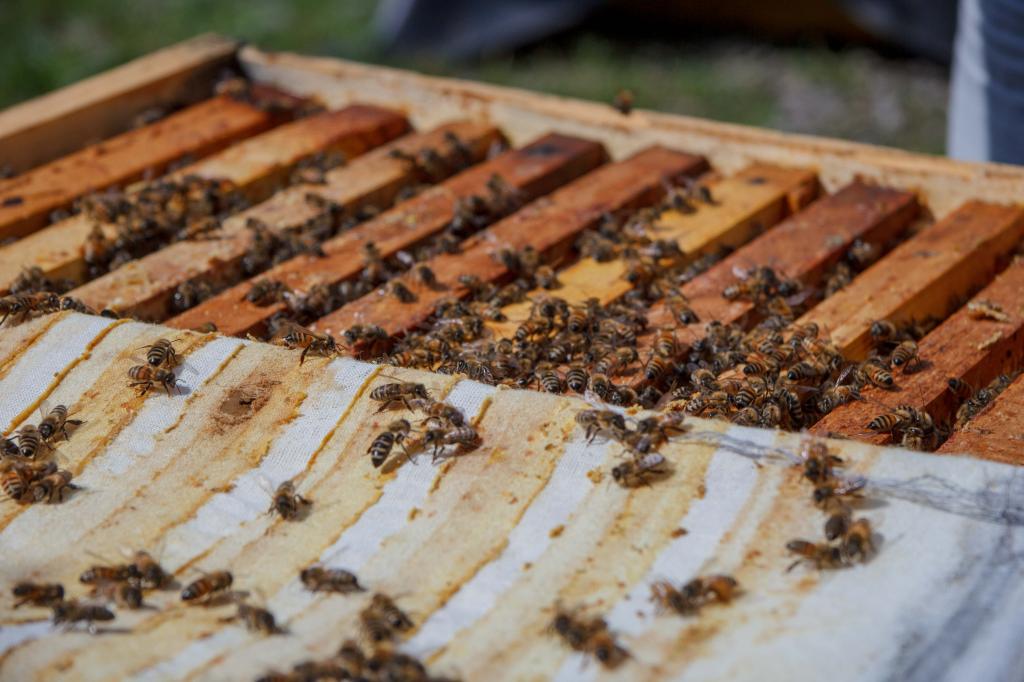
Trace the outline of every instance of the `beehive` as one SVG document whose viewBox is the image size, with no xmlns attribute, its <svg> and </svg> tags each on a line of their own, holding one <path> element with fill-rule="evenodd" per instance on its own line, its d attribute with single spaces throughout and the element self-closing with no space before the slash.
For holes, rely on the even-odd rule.
<svg viewBox="0 0 1024 682">
<path fill-rule="evenodd" d="M 352 569 L 371 590 L 393 594 L 414 620 L 415 630 L 402 646 L 442 674 L 470 679 L 626 679 L 1002 677 L 1015 665 L 1009 647 L 992 646 L 1017 633 L 1020 499 L 1014 468 L 978 457 L 1016 463 L 1018 380 L 941 447 L 969 458 L 883 449 L 884 437 L 864 435 L 867 419 L 903 403 L 948 419 L 957 408 L 946 387 L 951 376 L 979 386 L 1021 367 L 1020 263 L 1011 259 L 1024 233 L 1024 172 L 644 112 L 623 115 L 609 107 L 335 61 L 267 53 L 204 37 L 0 115 L 0 134 L 18 176 L 0 183 L 0 233 L 18 239 L 0 249 L 0 285 L 7 290 L 28 264 L 77 284 L 70 296 L 174 329 L 67 312 L 40 317 L 0 332 L 4 433 L 36 419 L 41 405 L 66 404 L 83 423 L 55 453 L 84 489 L 60 505 L 7 506 L 3 511 L 4 580 L 57 580 L 81 596 L 75 577 L 94 560 L 145 546 L 186 583 L 204 570 L 232 569 L 238 586 L 277 614 L 287 632 L 264 639 L 225 619 L 233 607 L 182 607 L 173 591 L 149 594 L 153 610 L 119 611 L 111 633 L 63 632 L 40 610 L 3 608 L 3 678 L 243 678 L 331 654 L 344 638 L 358 636 L 358 614 L 370 594 L 325 597 L 302 591 L 297 572 L 315 562 Z M 813 287 L 856 239 L 887 245 L 880 260 L 796 322 L 816 321 L 849 358 L 867 355 L 871 321 L 936 317 L 943 321 L 920 341 L 923 368 L 830 413 L 811 430 L 875 442 L 834 441 L 850 471 L 865 478 L 879 551 L 867 563 L 839 571 L 787 570 L 786 540 L 819 535 L 822 516 L 811 507 L 798 464 L 800 436 L 700 420 L 661 448 L 673 474 L 648 486 L 621 488 L 607 474 L 621 456 L 616 444 L 589 440 L 574 425 L 582 399 L 490 386 L 463 378 L 374 365 L 351 358 L 316 358 L 238 337 L 262 333 L 281 305 L 257 306 L 244 299 L 252 283 L 242 261 L 252 245 L 252 219 L 279 233 L 315 218 L 326 201 L 338 220 L 374 206 L 394 207 L 324 241 L 322 255 L 298 255 L 268 271 L 297 291 L 357 276 L 362 244 L 371 240 L 387 255 L 411 248 L 449 225 L 456 199 L 480 193 L 497 172 L 527 204 L 429 262 L 446 291 L 409 282 L 414 304 L 371 292 L 325 315 L 313 328 L 338 334 L 356 323 L 376 324 L 397 335 L 422 325 L 464 272 L 498 282 L 509 274 L 492 256 L 503 246 L 533 248 L 559 266 L 560 296 L 576 304 L 594 296 L 608 303 L 629 291 L 621 260 L 602 263 L 573 257 L 573 240 L 610 210 L 630 211 L 659 201 L 666 179 L 703 174 L 715 201 L 663 217 L 662 234 L 693 256 L 732 246 L 732 255 L 683 287 L 699 317 L 750 326 L 757 320 L 753 305 L 720 296 L 740 271 L 763 264 Z M 184 154 L 194 158 L 178 173 L 230 181 L 252 206 L 224 221 L 213 239 L 178 241 L 97 277 L 82 250 L 95 222 L 81 214 L 47 224 L 47 215 L 81 195 L 163 172 Z M 464 412 L 482 436 L 479 449 L 434 465 L 426 458 L 376 471 L 364 452 L 392 415 L 378 412 L 370 391 L 393 379 L 417 381 Z M 613 671 L 566 649 L 546 629 L 557 603 L 604 615 L 632 656 Z M 682 581 L 709 572 L 733 574 L 744 588 L 739 600 L 687 618 L 656 614 L 647 596 L 653 580 Z M 259 86 L 318 99 L 327 111 L 297 119 L 223 95 L 202 101 L 218 69 L 234 59 Z M 126 382 L 140 348 L 165 335 L 183 354 L 180 394 L 139 396 Z M 448 131 L 464 142 L 467 168 L 396 204 L 413 173 L 393 152 L 442 146 Z M 314 507 L 302 522 L 285 522 L 265 513 L 271 498 L 262 486 L 292 479 Z M 318 183 L 284 185 L 296 164 L 328 149 L 349 159 Z M 176 315 L 174 293 L 200 277 L 222 292 Z M 154 123 L 125 132 L 137 112 L 167 102 L 196 102 Z M 509 334 L 530 311 L 530 303 L 507 307 L 509 322 L 489 324 L 493 334 Z M 999 305 L 1000 319 L 973 317 L 962 304 L 969 298 Z M 678 329 L 683 346 L 701 338 L 701 324 Z M 649 313 L 651 328 L 664 324 L 666 309 L 656 304 Z M 489 151 L 504 136 L 513 148 L 494 157 Z M 211 321 L 222 334 L 186 332 Z"/>
</svg>

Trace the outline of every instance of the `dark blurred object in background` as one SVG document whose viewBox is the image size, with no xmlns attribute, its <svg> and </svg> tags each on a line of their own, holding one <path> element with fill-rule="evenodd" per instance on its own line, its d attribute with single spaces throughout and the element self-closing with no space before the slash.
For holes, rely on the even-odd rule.
<svg viewBox="0 0 1024 682">
<path fill-rule="evenodd" d="M 763 39 L 790 40 L 821 36 L 841 42 L 896 47 L 904 51 L 941 62 L 949 62 L 957 16 L 957 0 L 788 0 L 783 4 L 758 0 L 541 0 L 381 0 L 377 16 L 377 29 L 387 47 L 394 52 L 446 59 L 479 58 L 522 47 L 580 24 L 599 9 L 620 20 L 646 22 L 660 31 L 674 27 L 685 31 L 746 32 Z"/>
<path fill-rule="evenodd" d="M 970 160 L 985 160 L 1024 164 L 1024 0 L 963 0 L 961 5 L 952 80 L 947 141 L 947 152 L 951 157 Z"/>
</svg>

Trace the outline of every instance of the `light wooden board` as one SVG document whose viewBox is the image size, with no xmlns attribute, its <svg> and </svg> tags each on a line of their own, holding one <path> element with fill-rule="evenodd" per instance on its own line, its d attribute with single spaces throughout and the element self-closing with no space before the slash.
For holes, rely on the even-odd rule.
<svg viewBox="0 0 1024 682">
<path fill-rule="evenodd" d="M 212 34 L 205 34 L 141 57 L 128 63 L 0 112 L 0 147 L 3 151 L 3 162 L 20 172 L 125 130 L 136 116 L 147 109 L 192 103 L 209 95 L 214 81 L 220 71 L 233 64 L 238 41 Z"/>
<path fill-rule="evenodd" d="M 43 609 L 12 609 L 6 591 L 0 599 L 0 677 L 7 679 L 245 679 L 334 651 L 344 637 L 357 636 L 356 616 L 369 594 L 326 597 L 307 594 L 296 581 L 298 570 L 318 560 L 355 570 L 367 588 L 391 593 L 417 624 L 403 648 L 427 659 L 435 673 L 477 679 L 736 679 L 910 680 L 922 660 L 943 659 L 945 676 L 928 669 L 928 679 L 1002 679 L 1014 664 L 1013 648 L 985 646 L 1017 629 L 1024 588 L 1016 576 L 1022 565 L 1011 547 L 1024 540 L 1020 482 L 1006 465 L 833 442 L 851 471 L 868 478 L 863 514 L 877 525 L 879 553 L 865 565 L 822 575 L 806 566 L 787 573 L 786 541 L 819 534 L 822 519 L 797 468 L 782 456 L 750 460 L 768 446 L 796 453 L 800 438 L 693 419 L 693 432 L 661 448 L 676 470 L 668 479 L 627 491 L 608 480 L 607 469 L 621 459 L 616 445 L 587 441 L 573 423 L 582 400 L 483 387 L 472 382 L 351 361 L 312 358 L 299 367 L 296 351 L 133 323 L 114 324 L 99 332 L 86 316 L 61 315 L 15 361 L 32 365 L 33 348 L 64 342 L 72 329 L 94 341 L 53 386 L 15 391 L 0 377 L 8 398 L 27 407 L 45 398 L 72 404 L 86 422 L 60 450 L 86 489 L 63 505 L 5 509 L 0 539 L 10 551 L 2 569 L 5 582 L 21 578 L 60 579 L 74 596 L 84 593 L 75 576 L 94 561 L 80 547 L 114 558 L 125 548 L 150 547 L 185 583 L 203 570 L 232 569 L 238 586 L 275 611 L 288 631 L 269 640 L 222 620 L 234 607 L 182 607 L 175 591 L 150 593 L 148 610 L 116 614 L 121 633 L 95 636 L 48 626 Z M 435 465 L 426 456 L 383 474 L 363 454 L 377 431 L 401 410 L 379 414 L 369 390 L 394 378 L 419 381 L 472 416 L 483 438 L 481 449 Z M 633 656 L 611 674 L 571 653 L 545 630 L 557 603 L 604 616 Z M 657 614 L 646 597 L 654 579 L 682 581 L 707 572 L 731 572 L 744 590 L 729 607 L 708 607 L 693 618 Z M 176 339 L 184 355 L 183 394 L 139 399 L 125 382 L 134 347 L 164 335 Z M 296 475 L 299 491 L 314 501 L 308 519 L 288 524 L 265 513 L 269 498 L 258 483 L 262 475 L 271 483 Z M 739 451 L 704 443 L 725 433 Z M 840 645 L 849 664 L 837 666 L 830 651 Z M 39 542 L 42 532 L 63 542 Z M 982 558 L 963 565 L 963 553 Z"/>
</svg>

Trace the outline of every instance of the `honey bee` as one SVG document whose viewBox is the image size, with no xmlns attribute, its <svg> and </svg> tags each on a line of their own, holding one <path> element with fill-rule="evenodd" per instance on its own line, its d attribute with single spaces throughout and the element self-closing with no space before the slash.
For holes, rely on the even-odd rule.
<svg viewBox="0 0 1024 682">
<path fill-rule="evenodd" d="M 267 513 L 276 513 L 283 519 L 287 521 L 297 520 L 300 516 L 313 502 L 296 493 L 293 481 L 288 480 L 281 483 L 274 492 L 271 503 Z"/>
<path fill-rule="evenodd" d="M 407 304 L 412 303 L 418 300 L 418 297 L 404 284 L 397 280 L 395 280 L 390 283 L 389 288 L 390 294 L 396 298 L 399 302 Z"/>
<path fill-rule="evenodd" d="M 181 593 L 181 601 L 197 604 L 202 603 L 207 604 L 230 588 L 233 583 L 233 575 L 227 571 L 218 571 L 204 575 L 186 586 Z"/>
<path fill-rule="evenodd" d="M 120 607 L 132 609 L 143 608 L 143 595 L 139 586 L 133 582 L 101 581 L 94 584 L 89 597 L 98 598 L 106 602 L 113 603 Z"/>
<path fill-rule="evenodd" d="M 640 485 L 647 485 L 650 478 L 664 475 L 668 473 L 667 460 L 660 453 L 649 453 L 637 459 L 633 459 L 613 467 L 611 471 L 613 479 L 622 486 L 627 488 L 636 487 Z"/>
<path fill-rule="evenodd" d="M 617 92 L 612 101 L 612 107 L 618 111 L 621 115 L 629 115 L 633 109 L 634 99 L 633 93 L 629 89 L 624 89 Z"/>
<path fill-rule="evenodd" d="M 703 368 L 699 368 L 691 373 L 690 381 L 694 387 L 707 390 L 720 390 L 720 385 L 715 375 L 709 370 Z"/>
<path fill-rule="evenodd" d="M 443 435 L 438 439 L 436 434 L 432 442 L 434 448 L 433 457 L 436 462 L 443 446 L 454 445 L 463 450 L 471 449 L 477 445 L 480 439 L 479 434 L 476 429 L 470 426 L 463 426 L 458 428 L 446 429 L 442 429 Z"/>
<path fill-rule="evenodd" d="M 418 280 L 425 286 L 430 289 L 435 290 L 441 288 L 441 286 L 434 271 L 428 266 L 422 263 L 415 266 L 415 273 Z"/>
<path fill-rule="evenodd" d="M 271 341 L 285 346 L 292 350 L 301 348 L 300 365 L 303 364 L 304 360 L 308 353 L 313 353 L 326 356 L 331 355 L 337 352 L 337 346 L 333 337 L 328 334 L 319 334 L 286 319 Z"/>
<path fill-rule="evenodd" d="M 852 520 L 852 511 L 848 506 L 842 505 L 836 508 L 828 517 L 824 525 L 824 533 L 827 540 L 834 541 L 844 536 L 850 527 Z"/>
<path fill-rule="evenodd" d="M 41 422 L 38 427 L 38 432 L 44 442 L 49 443 L 58 432 L 68 439 L 67 425 L 70 424 L 74 426 L 81 425 L 83 421 L 74 419 L 68 420 L 68 408 L 63 405 L 58 405 L 53 407 Z"/>
<path fill-rule="evenodd" d="M 56 470 L 30 482 L 27 494 L 35 503 L 43 502 L 53 504 L 65 501 L 72 492 L 80 489 L 80 486 L 71 483 L 73 475 L 69 470 Z"/>
<path fill-rule="evenodd" d="M 413 628 L 413 622 L 393 601 L 390 597 L 381 593 L 375 593 L 370 602 L 360 613 L 360 621 L 364 631 L 372 641 L 379 643 L 393 639 L 397 633 L 405 632 Z"/>
<path fill-rule="evenodd" d="M 814 360 L 804 360 L 791 367 L 787 372 L 787 378 L 794 382 L 803 380 L 820 378 L 827 375 L 829 371 L 827 366 Z"/>
<path fill-rule="evenodd" d="M 148 589 L 162 589 L 171 579 L 171 575 L 165 571 L 161 565 L 146 551 L 138 550 L 133 554 L 131 565 L 134 573 L 141 587 Z"/>
<path fill-rule="evenodd" d="M 534 273 L 534 278 L 538 286 L 546 290 L 554 290 L 561 286 L 555 271 L 551 266 L 543 265 L 538 267 Z"/>
<path fill-rule="evenodd" d="M 90 567 L 79 575 L 79 581 L 84 584 L 94 585 L 105 582 L 124 582 L 137 580 L 140 576 L 138 569 L 134 564 L 98 564 Z"/>
<path fill-rule="evenodd" d="M 814 490 L 812 498 L 816 506 L 828 511 L 846 506 L 846 500 L 859 496 L 859 491 L 864 488 L 866 482 L 862 479 L 845 482 L 841 482 L 835 479 L 829 479 L 819 483 Z"/>
<path fill-rule="evenodd" d="M 893 375 L 883 366 L 876 361 L 868 360 L 861 364 L 860 369 L 864 377 L 871 383 L 876 386 L 887 389 L 893 387 L 894 383 Z"/>
<path fill-rule="evenodd" d="M 401 445 L 410 432 L 412 426 L 406 419 L 398 419 L 390 423 L 386 430 L 378 435 L 369 446 L 367 453 L 371 458 L 371 462 L 374 468 L 379 468 L 385 461 L 396 444 Z"/>
<path fill-rule="evenodd" d="M 818 440 L 812 439 L 805 441 L 801 449 L 801 455 L 803 471 L 803 476 L 813 483 L 823 483 L 832 479 L 834 466 L 842 464 L 844 460 L 830 452 L 826 444 Z"/>
<path fill-rule="evenodd" d="M 536 379 L 544 391 L 551 393 L 561 393 L 563 390 L 562 379 L 554 370 L 548 369 L 542 369 L 537 371 L 535 375 Z"/>
<path fill-rule="evenodd" d="M 172 295 L 171 307 L 174 311 L 181 312 L 188 310 L 198 305 L 210 297 L 214 294 L 214 290 L 210 283 L 203 280 L 193 279 L 182 283 L 175 290 Z"/>
<path fill-rule="evenodd" d="M 893 367 L 903 367 L 904 374 L 908 371 L 912 363 L 915 363 L 918 359 L 918 348 L 917 343 L 912 340 L 905 340 L 900 343 L 892 352 L 890 356 L 890 362 Z"/>
<path fill-rule="evenodd" d="M 167 394 L 170 395 L 172 389 L 176 390 L 176 378 L 173 372 L 165 369 L 159 369 L 155 368 L 150 365 L 137 365 L 128 370 L 128 376 L 132 381 L 128 384 L 132 387 L 142 387 L 140 395 L 145 396 L 152 387 L 158 384 L 162 386 Z"/>
<path fill-rule="evenodd" d="M 887 341 L 895 339 L 899 334 L 899 330 L 893 322 L 886 320 L 878 320 L 871 323 L 869 330 L 869 334 L 876 342 L 881 341 Z"/>
<path fill-rule="evenodd" d="M 693 324 L 699 322 L 699 317 L 691 307 L 685 296 L 680 293 L 676 290 L 669 293 L 665 299 L 665 303 L 672 314 L 673 318 L 683 324 Z"/>
<path fill-rule="evenodd" d="M 365 590 L 359 583 L 356 575 L 349 571 L 337 568 L 327 568 L 319 566 L 312 566 L 304 569 L 300 572 L 300 580 L 309 591 L 316 592 L 327 592 L 343 594 L 361 592 Z"/>
<path fill-rule="evenodd" d="M 577 412 L 575 419 L 578 424 L 584 427 L 586 436 L 589 443 L 597 436 L 603 434 L 613 438 L 617 438 L 626 431 L 625 418 L 620 413 L 610 410 L 585 409 Z"/>
<path fill-rule="evenodd" d="M 843 385 L 835 385 L 826 389 L 818 399 L 816 404 L 819 412 L 826 414 L 838 407 L 847 403 L 861 398 L 859 391 L 855 386 Z"/>
<path fill-rule="evenodd" d="M 854 521 L 850 524 L 843 535 L 842 549 L 847 561 L 857 558 L 865 561 L 874 550 L 872 539 L 872 528 L 870 523 L 865 517 Z"/>
<path fill-rule="evenodd" d="M 62 601 L 64 597 L 64 589 L 61 584 L 51 583 L 18 582 L 12 589 L 12 594 L 16 600 L 13 608 L 18 608 L 26 604 L 41 607 L 46 607 Z"/>
<path fill-rule="evenodd" d="M 422 383 L 408 382 L 396 382 L 383 384 L 374 388 L 370 393 L 370 398 L 375 401 L 380 402 L 381 406 L 376 412 L 380 412 L 388 408 L 392 403 L 400 402 L 411 412 L 413 408 L 410 401 L 417 398 L 425 400 L 431 400 L 426 388 Z"/>
<path fill-rule="evenodd" d="M 806 562 L 813 563 L 817 569 L 832 568 L 838 568 L 846 565 L 841 548 L 827 543 L 815 543 L 800 539 L 788 541 L 785 548 L 790 552 L 800 557 L 787 568 L 787 573 L 801 563 Z"/>
<path fill-rule="evenodd" d="M 72 626 L 78 623 L 86 623 L 88 631 L 92 634 L 96 634 L 95 622 L 111 622 L 115 617 L 114 613 L 102 606 L 82 604 L 75 600 L 59 601 L 52 606 L 52 621 L 54 625 L 66 624 Z"/>
<path fill-rule="evenodd" d="M 456 427 L 462 427 L 465 423 L 464 415 L 459 409 L 442 401 L 417 399 L 411 402 L 415 408 L 427 414 L 429 418 L 439 420 L 442 424 L 446 423 Z"/>
<path fill-rule="evenodd" d="M 630 654 L 615 641 L 614 637 L 609 631 L 605 619 L 597 618 L 585 620 L 556 606 L 556 613 L 549 626 L 549 630 L 560 637 L 564 643 L 574 650 L 592 655 L 603 665 L 610 668 L 618 667 Z"/>
<path fill-rule="evenodd" d="M 34 458 L 45 444 L 45 440 L 40 431 L 35 425 L 27 424 L 18 429 L 17 435 L 19 451 L 21 456 L 30 459 Z"/>
<path fill-rule="evenodd" d="M 246 294 L 245 299 L 259 306 L 266 306 L 283 301 L 286 293 L 292 292 L 283 282 L 263 278 L 254 282 L 252 286 Z"/>
<path fill-rule="evenodd" d="M 281 633 L 274 616 L 269 610 L 240 602 L 234 615 L 220 619 L 220 622 L 234 622 L 239 621 L 245 624 L 248 631 L 267 635 L 272 635 Z"/>
<path fill-rule="evenodd" d="M 575 363 L 567 369 L 565 379 L 569 389 L 577 393 L 583 393 L 586 389 L 589 380 L 589 376 L 584 366 L 579 363 Z"/>
<path fill-rule="evenodd" d="M 964 399 L 971 396 L 974 392 L 973 387 L 965 381 L 959 378 L 951 377 L 947 383 L 949 389 L 957 398 Z"/>
</svg>

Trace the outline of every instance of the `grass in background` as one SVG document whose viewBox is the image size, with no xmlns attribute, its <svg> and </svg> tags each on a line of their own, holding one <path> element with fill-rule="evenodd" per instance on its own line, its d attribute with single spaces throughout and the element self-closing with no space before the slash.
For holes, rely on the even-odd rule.
<svg viewBox="0 0 1024 682">
<path fill-rule="evenodd" d="M 376 3 L 368 0 L 221 1 L 193 0 L 87 0 L 13 0 L 0 27 L 0 107 L 26 99 L 202 32 L 213 31 L 245 39 L 262 47 L 352 58 L 606 102 L 621 88 L 632 88 L 641 107 L 798 132 L 832 136 L 937 153 L 943 150 L 947 83 L 943 68 L 910 60 L 886 59 L 864 50 L 836 51 L 816 46 L 779 46 L 748 41 L 652 42 L 625 41 L 585 28 L 515 54 L 468 64 L 449 64 L 389 57 L 378 48 L 371 25 Z"/>
</svg>

